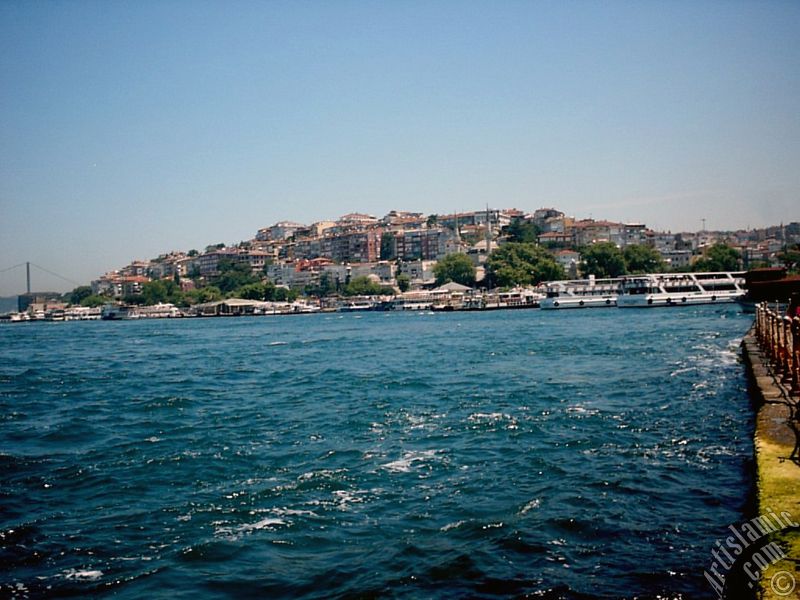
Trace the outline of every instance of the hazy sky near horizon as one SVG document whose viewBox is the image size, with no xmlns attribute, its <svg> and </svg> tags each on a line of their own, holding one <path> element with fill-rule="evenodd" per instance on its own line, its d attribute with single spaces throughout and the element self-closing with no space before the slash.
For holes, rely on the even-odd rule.
<svg viewBox="0 0 800 600">
<path fill-rule="evenodd" d="M 356 211 L 382 215 L 392 209 L 442 213 L 493 206 L 530 210 L 551 205 L 575 216 L 637 221 L 665 230 L 698 230 L 703 217 L 711 230 L 753 227 L 800 219 L 800 3 L 793 1 L 492 2 L 398 1 L 211 2 L 171 0 L 138 2 L 77 0 L 70 2 L 2 2 L 0 17 L 0 270 L 29 260 L 81 284 L 137 258 L 251 238 L 259 228 L 284 219 L 309 222 Z M 0 296 L 24 291 L 24 268 L 0 274 Z M 34 288 L 64 290 L 74 286 L 34 270 Z"/>
</svg>

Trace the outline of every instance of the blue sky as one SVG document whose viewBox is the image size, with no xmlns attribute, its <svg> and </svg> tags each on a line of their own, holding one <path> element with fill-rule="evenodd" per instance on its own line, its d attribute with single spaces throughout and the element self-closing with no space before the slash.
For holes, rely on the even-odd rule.
<svg viewBox="0 0 800 600">
<path fill-rule="evenodd" d="M 665 230 L 697 230 L 704 216 L 709 228 L 740 228 L 800 219 L 800 2 L 654 2 L 355 2 L 191 2 L 187 1 L 131 2 L 2 2 L 0 17 L 0 269 L 29 260 L 80 283 L 137 258 L 251 238 L 258 228 L 284 218 L 308 223 L 357 210 L 382 215 L 394 208 L 439 213 L 493 206 L 530 210 L 551 205 L 576 216 L 638 221 Z M 24 288 L 23 270 L 0 274 L 0 296 Z M 68 289 L 70 284 L 35 271 L 35 288 Z"/>
</svg>

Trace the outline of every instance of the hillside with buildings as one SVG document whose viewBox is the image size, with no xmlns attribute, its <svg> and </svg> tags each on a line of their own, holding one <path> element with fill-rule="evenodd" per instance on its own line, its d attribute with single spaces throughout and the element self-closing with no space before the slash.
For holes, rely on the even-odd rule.
<svg viewBox="0 0 800 600">
<path fill-rule="evenodd" d="M 140 294 L 145 283 L 157 280 L 173 280 L 184 293 L 201 288 L 217 279 L 226 265 L 247 266 L 252 273 L 264 277 L 274 285 L 300 291 L 323 288 L 336 290 L 354 278 L 365 277 L 377 283 L 395 286 L 400 276 L 413 288 L 429 286 L 435 282 L 434 267 L 438 261 L 451 254 L 464 254 L 474 264 L 478 285 L 484 279 L 486 262 L 490 253 L 509 241 L 535 243 L 546 249 L 567 277 L 579 277 L 582 270 L 582 252 L 599 243 L 610 243 L 622 250 L 634 246 L 650 248 L 658 253 L 666 269 L 677 271 L 688 270 L 715 244 L 724 244 L 739 252 L 739 267 L 780 265 L 782 250 L 800 242 L 800 222 L 760 229 L 732 231 L 667 232 L 652 230 L 642 223 L 619 223 L 606 220 L 578 219 L 552 208 L 543 208 L 530 213 L 514 209 L 491 209 L 443 215 L 393 211 L 382 217 L 357 213 L 346 214 L 335 221 L 322 221 L 306 224 L 284 221 L 259 229 L 252 238 L 234 245 L 216 244 L 202 250 L 176 251 L 148 260 L 136 260 L 118 270 L 103 275 L 91 283 L 92 294 L 121 298 Z"/>
</svg>

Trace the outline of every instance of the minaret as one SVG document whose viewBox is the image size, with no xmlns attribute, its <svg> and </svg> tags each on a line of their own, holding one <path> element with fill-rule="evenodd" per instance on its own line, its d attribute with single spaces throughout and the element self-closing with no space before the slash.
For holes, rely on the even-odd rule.
<svg viewBox="0 0 800 600">
<path fill-rule="evenodd" d="M 492 230 L 491 229 L 490 213 L 489 208 L 487 202 L 486 209 L 486 252 L 487 256 L 490 254 L 491 250 Z"/>
</svg>

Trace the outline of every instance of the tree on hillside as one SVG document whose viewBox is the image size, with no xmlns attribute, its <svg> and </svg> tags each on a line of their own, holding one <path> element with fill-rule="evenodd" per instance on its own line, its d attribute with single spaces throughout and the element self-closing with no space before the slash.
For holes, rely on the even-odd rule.
<svg viewBox="0 0 800 600">
<path fill-rule="evenodd" d="M 659 252 L 650 246 L 634 244 L 626 247 L 623 253 L 627 272 L 631 274 L 654 273 L 661 272 L 665 269 L 665 264 Z"/>
<path fill-rule="evenodd" d="M 486 266 L 490 286 L 509 287 L 520 285 L 535 285 L 541 282 L 561 279 L 565 277 L 563 269 L 545 249 L 533 243 L 527 243 L 509 242 L 492 252 L 489 257 Z"/>
<path fill-rule="evenodd" d="M 288 289 L 284 287 L 280 287 L 276 286 L 272 295 L 272 298 L 267 299 L 278 302 L 292 302 L 297 299 L 299 295 L 297 290 L 292 289 Z"/>
<path fill-rule="evenodd" d="M 80 305 L 84 299 L 92 296 L 92 290 L 91 286 L 79 286 L 74 289 L 68 295 L 68 300 L 70 304 L 75 305 Z"/>
<path fill-rule="evenodd" d="M 699 272 L 737 271 L 740 267 L 740 263 L 741 255 L 737 250 L 723 243 L 718 243 L 707 248 L 703 256 L 694 263 L 692 267 L 692 271 Z"/>
<path fill-rule="evenodd" d="M 795 244 L 785 248 L 777 254 L 777 257 L 788 271 L 794 272 L 800 269 L 800 244 Z"/>
<path fill-rule="evenodd" d="M 81 306 L 93 308 L 104 305 L 109 302 L 109 298 L 105 296 L 99 295 L 91 295 L 82 299 L 80 303 Z"/>
<path fill-rule="evenodd" d="M 401 293 L 402 292 L 406 292 L 410 287 L 411 282 L 410 277 L 406 274 L 400 273 L 402 274 L 397 275 L 396 279 L 397 285 Z"/>
<path fill-rule="evenodd" d="M 183 299 L 183 294 L 174 280 L 154 280 L 143 284 L 141 294 L 144 304 L 151 305 L 169 302 L 175 304 L 180 304 Z"/>
<path fill-rule="evenodd" d="M 217 301 L 222 299 L 222 294 L 219 288 L 215 286 L 208 286 L 196 289 L 185 292 L 185 304 L 194 304 L 212 302 Z"/>
<path fill-rule="evenodd" d="M 223 259 L 219 261 L 218 268 L 220 273 L 215 279 L 214 283 L 221 291 L 227 293 L 249 284 L 260 282 L 260 278 L 253 274 L 251 267 L 246 262 L 233 261 L 229 259 Z"/>
<path fill-rule="evenodd" d="M 268 288 L 267 284 L 258 282 L 260 283 L 251 283 L 240 287 L 235 290 L 235 297 L 245 299 L 263 301 L 267 299 L 268 293 Z M 274 295 L 274 287 L 270 283 L 271 289 L 272 295 Z"/>
<path fill-rule="evenodd" d="M 385 232 L 381 234 L 380 247 L 380 260 L 389 260 L 393 258 L 395 254 L 395 235 L 390 232 Z"/>
<path fill-rule="evenodd" d="M 599 278 L 614 278 L 626 274 L 626 270 L 625 259 L 622 251 L 614 244 L 610 242 L 599 242 L 587 247 L 582 253 L 582 269 L 585 276 L 592 275 Z"/>
<path fill-rule="evenodd" d="M 437 285 L 441 285 L 448 282 L 455 282 L 464 285 L 471 286 L 475 285 L 476 270 L 470 258 L 463 254 L 458 253 L 449 255 L 438 261 L 434 268 L 434 273 Z"/>
<path fill-rule="evenodd" d="M 394 295 L 394 289 L 389 286 L 384 286 L 377 282 L 366 276 L 353 277 L 350 282 L 343 288 L 343 294 L 347 296 L 353 296 L 357 295 L 361 296 L 378 295 Z"/>
<path fill-rule="evenodd" d="M 537 243 L 540 232 L 539 228 L 531 221 L 526 220 L 520 217 L 515 217 L 508 226 L 503 228 L 503 233 L 508 236 L 508 242 L 531 243 Z"/>
</svg>

